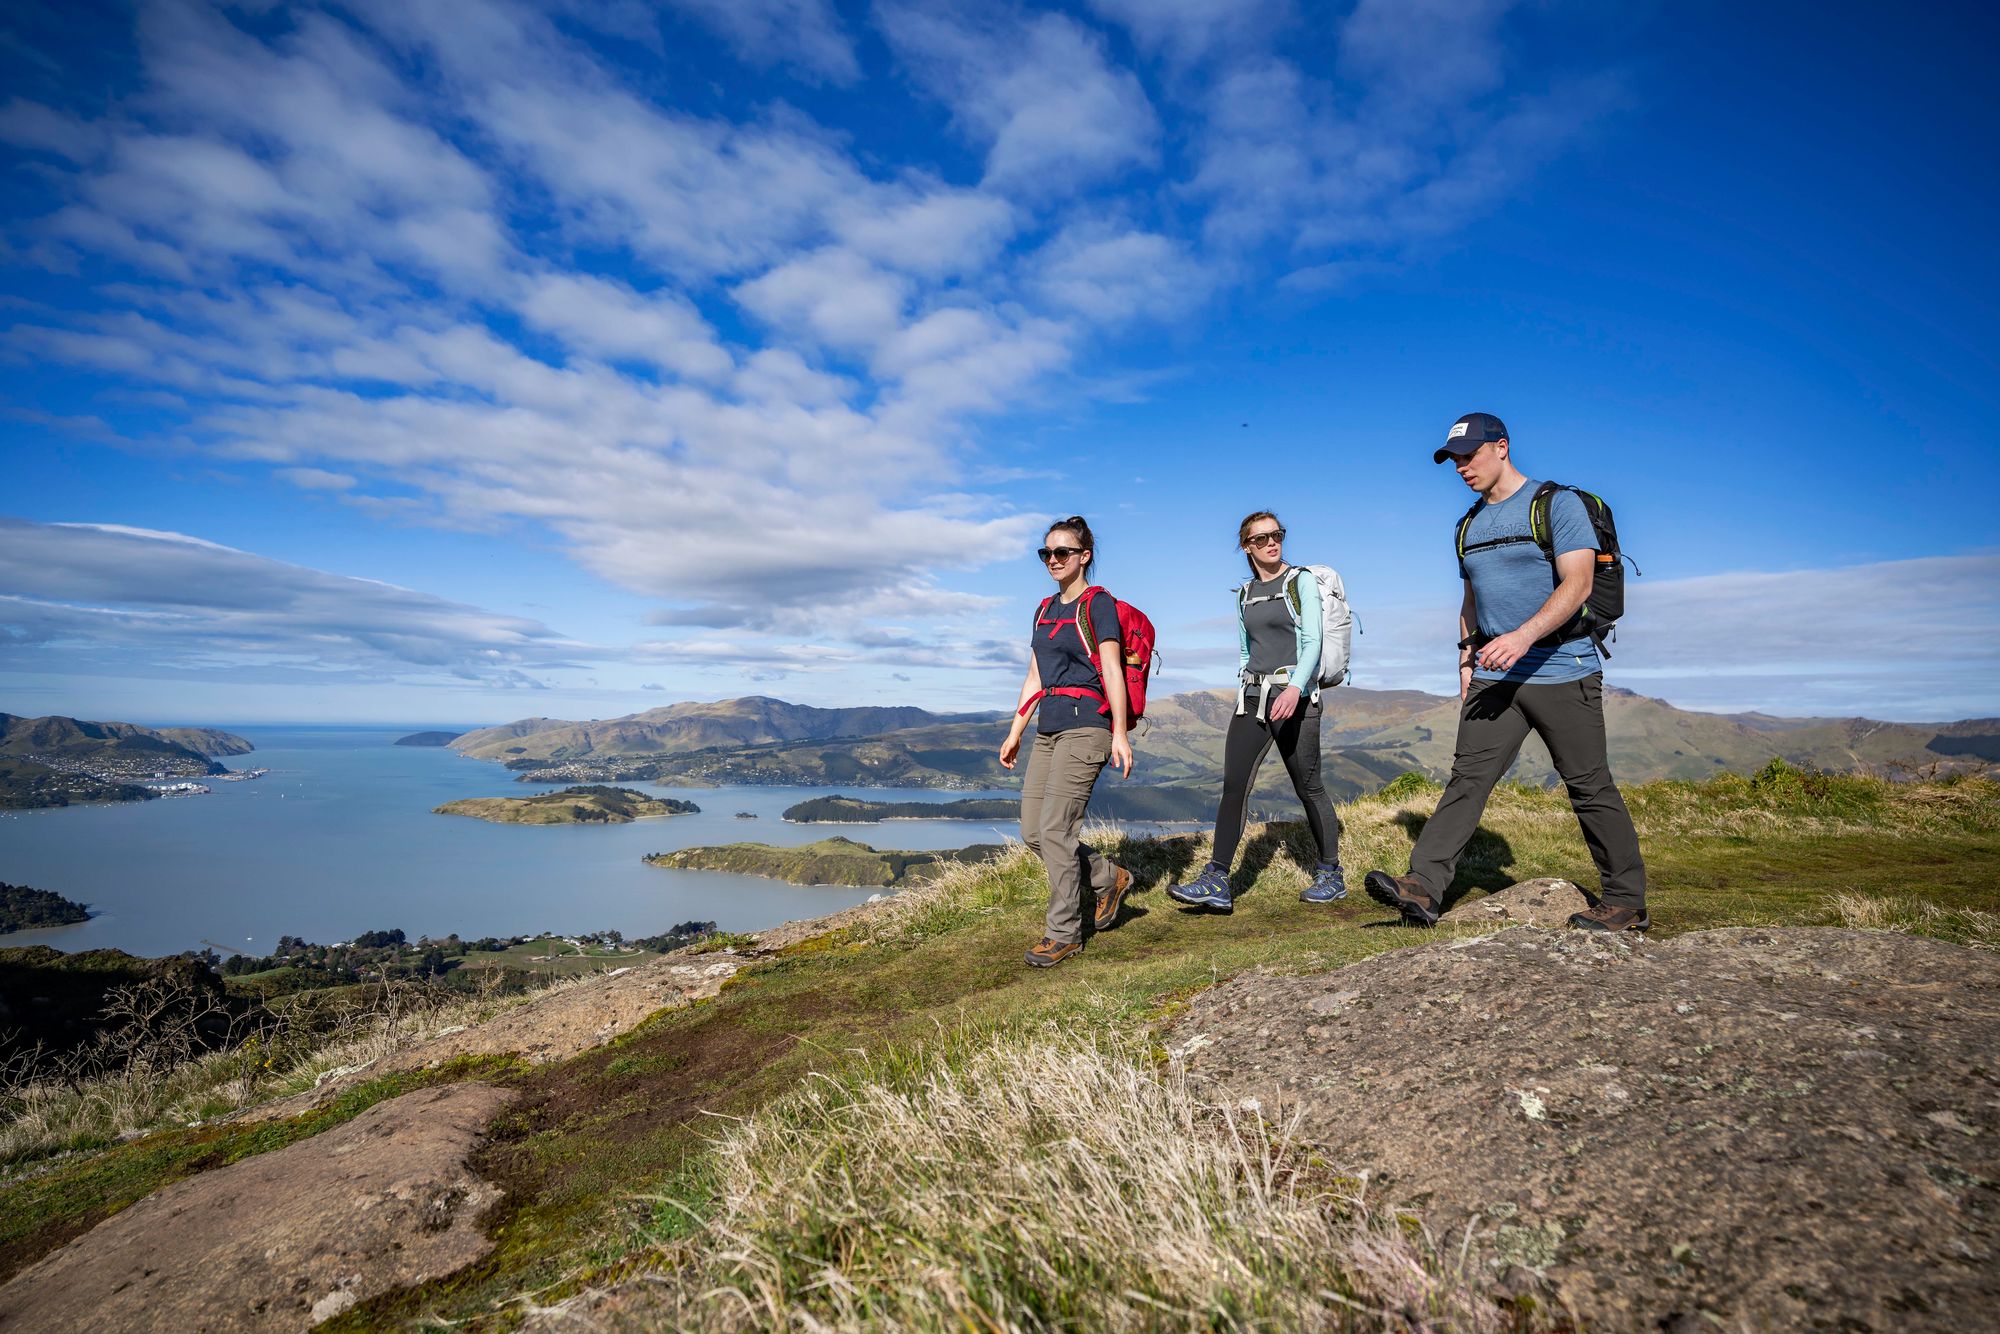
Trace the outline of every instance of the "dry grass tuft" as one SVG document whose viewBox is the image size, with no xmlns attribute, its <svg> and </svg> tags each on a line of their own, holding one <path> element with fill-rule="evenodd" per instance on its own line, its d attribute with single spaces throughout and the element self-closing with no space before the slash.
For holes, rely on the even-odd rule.
<svg viewBox="0 0 2000 1334">
<path fill-rule="evenodd" d="M 1373 1216 L 1355 1192 L 1252 1106 L 1206 1105 L 1174 1064 L 1156 1073 L 1133 1044 L 1046 1027 L 1026 1035 L 950 1038 L 900 1068 L 843 1080 L 818 1075 L 723 1138 L 714 1150 L 721 1195 L 714 1217 L 692 1235 L 667 1244 L 653 1318 L 672 1327 L 858 1329 L 1218 1328 L 1378 1326 L 1406 1330 L 1495 1330 L 1519 1323 L 1482 1291 L 1475 1275 L 1410 1232 L 1407 1221 Z"/>
<path fill-rule="evenodd" d="M 1887 931 L 1924 936 L 1987 951 L 2000 951 L 2000 914 L 1971 908 L 1947 907 L 1912 896 L 1876 896 L 1847 892 L 1832 894 L 1827 902 L 1839 924 L 1852 928 Z"/>
<path fill-rule="evenodd" d="M 420 983 L 389 983 L 369 1006 L 348 1006 L 338 1017 L 316 1013 L 320 998 L 311 992 L 294 999 L 273 1023 L 239 1046 L 190 1056 L 173 1047 L 148 1048 L 141 1042 L 127 1061 L 114 1068 L 91 1070 L 22 1066 L 0 1074 L 0 1164 L 72 1149 L 98 1147 L 154 1130 L 196 1123 L 314 1087 L 328 1078 L 362 1069 L 380 1058 L 413 1047 L 449 1029 L 481 1023 L 501 1011 L 581 981 L 565 979 L 540 992 L 510 995 L 468 993 Z"/>
</svg>

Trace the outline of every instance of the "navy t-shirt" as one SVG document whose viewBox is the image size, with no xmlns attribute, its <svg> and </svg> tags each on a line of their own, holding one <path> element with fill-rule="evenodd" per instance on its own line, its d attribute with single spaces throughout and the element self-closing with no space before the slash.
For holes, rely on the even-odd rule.
<svg viewBox="0 0 2000 1334">
<path fill-rule="evenodd" d="M 1077 604 L 1050 599 L 1045 610 L 1038 609 L 1031 640 L 1043 690 L 1059 686 L 1088 688 L 1102 695 L 1103 688 L 1095 661 L 1096 643 L 1086 646 L 1076 620 Z M 1109 714 L 1100 711 L 1103 701 L 1097 696 L 1081 697 L 1045 694 L 1039 704 L 1038 732 L 1049 735 L 1080 727 L 1110 728 Z M 1091 635 L 1097 640 L 1120 640 L 1115 598 L 1101 590 L 1091 595 L 1087 616 Z"/>
<path fill-rule="evenodd" d="M 1529 540 L 1467 553 L 1463 566 L 1471 584 L 1479 630 L 1490 637 L 1511 632 L 1540 610 L 1556 586 L 1551 564 L 1538 545 Z M 1505 673 L 1476 666 L 1475 679 L 1552 684 L 1577 680 L 1603 670 L 1600 655 L 1591 638 L 1584 636 L 1551 647 L 1532 647 Z M 1530 505 L 1539 483 L 1530 479 L 1504 501 L 1482 504 L 1465 530 L 1466 547 L 1501 538 L 1531 536 Z M 1552 496 L 1550 518 L 1555 554 L 1595 549 L 1596 535 L 1580 497 L 1561 489 Z"/>
</svg>

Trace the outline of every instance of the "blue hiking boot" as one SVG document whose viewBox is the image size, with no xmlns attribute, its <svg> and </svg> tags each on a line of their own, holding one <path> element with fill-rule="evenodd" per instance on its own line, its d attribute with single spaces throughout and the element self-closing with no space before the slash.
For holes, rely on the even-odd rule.
<svg viewBox="0 0 2000 1334">
<path fill-rule="evenodd" d="M 1315 868 L 1315 875 L 1311 884 L 1300 893 L 1300 900 L 1309 903 L 1331 903 L 1345 898 L 1348 893 L 1341 866 L 1338 862 L 1319 862 Z"/>
<path fill-rule="evenodd" d="M 1184 905 L 1226 913 L 1233 910 L 1233 898 L 1224 868 L 1211 861 L 1192 882 L 1169 886 L 1165 891 L 1168 897 Z"/>
</svg>

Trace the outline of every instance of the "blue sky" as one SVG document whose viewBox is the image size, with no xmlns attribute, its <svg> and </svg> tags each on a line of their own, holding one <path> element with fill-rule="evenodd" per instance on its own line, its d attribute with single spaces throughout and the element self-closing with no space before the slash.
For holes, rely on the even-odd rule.
<svg viewBox="0 0 2000 1334">
<path fill-rule="evenodd" d="M 1049 517 L 1080 510 L 1098 526 L 1101 580 L 1157 620 L 1168 691 L 1227 684 L 1236 520 L 1272 506 L 1292 530 L 1291 556 L 1339 566 L 1362 618 L 1357 684 L 1448 690 L 1457 584 L 1448 533 L 1469 498 L 1429 452 L 1462 411 L 1503 415 L 1524 468 L 1606 494 L 1639 566 L 1609 679 L 1692 708 L 1930 719 L 2000 713 L 2000 528 L 1992 509 L 1997 403 L 1993 14 L 1971 7 L 1624 5 L 1457 0 L 1325 5 L 1237 0 L 1095 0 L 1069 7 L 762 0 L 569 4 L 369 0 L 337 5 L 24 5 L 0 14 L 0 471 L 0 710 L 158 721 L 359 720 L 478 722 L 537 714 L 588 718 L 755 691 L 811 703 L 1006 704 L 1045 577 L 1029 556 Z"/>
</svg>

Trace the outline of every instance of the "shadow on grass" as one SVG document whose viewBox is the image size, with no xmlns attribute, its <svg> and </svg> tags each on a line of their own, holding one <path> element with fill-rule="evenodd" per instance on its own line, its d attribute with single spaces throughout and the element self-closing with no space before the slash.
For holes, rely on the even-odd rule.
<svg viewBox="0 0 2000 1334">
<path fill-rule="evenodd" d="M 1441 910 L 1449 910 L 1471 890 L 1478 889 L 1491 894 L 1514 884 L 1514 877 L 1508 870 L 1516 861 L 1513 847 L 1505 838 L 1482 825 L 1476 830 L 1459 859 L 1451 886 L 1447 890 Z M 1429 818 L 1406 810 L 1394 816 L 1394 822 L 1408 832 L 1413 846 Z"/>
</svg>

